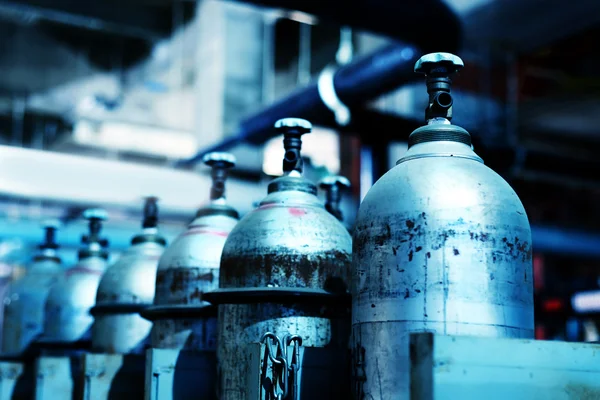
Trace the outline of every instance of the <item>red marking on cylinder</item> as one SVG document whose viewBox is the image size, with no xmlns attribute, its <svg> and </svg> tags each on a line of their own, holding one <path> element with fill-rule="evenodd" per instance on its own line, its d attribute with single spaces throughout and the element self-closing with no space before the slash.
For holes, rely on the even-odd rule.
<svg viewBox="0 0 600 400">
<path fill-rule="evenodd" d="M 83 267 L 75 267 L 68 269 L 64 274 L 68 277 L 76 273 L 88 274 L 101 276 L 103 272 L 99 270 L 92 269 Z"/>
<path fill-rule="evenodd" d="M 289 208 L 288 211 L 292 216 L 296 216 L 297 217 L 302 216 L 307 214 L 306 210 L 298 208 Z"/>
<path fill-rule="evenodd" d="M 212 235 L 215 236 L 226 237 L 228 236 L 228 232 L 214 230 L 208 229 L 191 229 L 187 231 L 181 236 L 199 235 L 202 234 Z"/>
</svg>

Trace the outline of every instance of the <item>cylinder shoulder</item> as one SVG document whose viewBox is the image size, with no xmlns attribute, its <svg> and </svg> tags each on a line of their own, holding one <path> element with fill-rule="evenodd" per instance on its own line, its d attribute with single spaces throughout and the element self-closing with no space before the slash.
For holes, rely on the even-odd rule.
<svg viewBox="0 0 600 400">
<path fill-rule="evenodd" d="M 469 159 L 448 157 L 432 157 L 411 160 L 399 164 L 386 173 L 371 189 L 360 206 L 357 222 L 371 219 L 375 215 L 380 215 L 415 212 L 440 213 L 456 211 L 485 221 L 496 218 L 510 218 L 513 223 L 528 225 L 526 212 L 518 196 L 508 183 L 495 172 L 483 164 Z"/>
</svg>

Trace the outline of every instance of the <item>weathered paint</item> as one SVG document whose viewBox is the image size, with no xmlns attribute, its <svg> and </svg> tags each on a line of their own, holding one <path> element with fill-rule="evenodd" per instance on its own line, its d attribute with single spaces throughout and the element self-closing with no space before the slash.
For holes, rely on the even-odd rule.
<svg viewBox="0 0 600 400">
<path fill-rule="evenodd" d="M 410 398 L 416 400 L 453 400 L 457 399 L 520 400 L 588 400 L 600 398 L 600 382 L 597 378 L 600 374 L 600 346 L 595 344 L 510 339 L 439 335 L 429 333 L 411 334 L 410 343 L 411 372 Z"/>
<path fill-rule="evenodd" d="M 151 343 L 154 343 L 153 347 L 163 349 L 180 349 L 180 348 L 192 350 L 199 349 L 210 351 L 216 351 L 217 331 L 217 318 L 213 317 L 205 317 L 203 318 L 183 318 L 163 319 L 160 324 L 156 324 L 151 333 Z"/>
<path fill-rule="evenodd" d="M 185 305 L 199 307 L 209 305 L 202 298 L 202 293 L 218 288 L 219 276 L 219 266 L 222 249 L 227 235 L 237 223 L 237 218 L 215 212 L 215 215 L 204 215 L 195 219 L 190 225 L 166 250 L 161 257 L 157 271 L 154 306 L 178 306 Z M 151 333 L 151 347 L 166 349 L 214 350 L 216 338 L 216 323 L 214 318 L 202 318 L 196 319 L 185 318 L 155 319 Z"/>
<path fill-rule="evenodd" d="M 273 191 L 263 200 L 258 208 L 245 216 L 231 233 L 225 245 L 221 259 L 220 288 L 238 288 L 291 287 L 325 289 L 331 291 L 345 291 L 347 287 L 351 257 L 351 238 L 342 224 L 325 210 L 322 204 L 311 192 L 297 190 Z M 220 398 L 224 400 L 246 400 L 248 353 L 245 349 L 248 344 L 259 340 L 264 333 L 271 332 L 281 337 L 288 333 L 299 335 L 303 338 L 303 346 L 314 347 L 335 346 L 347 346 L 347 335 L 344 339 L 332 327 L 338 327 L 336 318 L 345 317 L 324 306 L 297 303 L 287 305 L 275 304 L 259 300 L 254 304 L 219 304 L 219 331 L 218 350 L 220 390 Z M 298 185 L 313 185 L 301 178 L 283 177 Z M 341 368 L 334 362 L 330 368 Z"/>
<path fill-rule="evenodd" d="M 468 146 L 454 142 L 429 142 L 413 146 L 397 166 L 382 177 L 371 189 L 361 205 L 353 238 L 353 353 L 357 398 L 408 399 L 409 333 L 425 331 L 446 334 L 501 337 L 533 337 L 533 289 L 530 229 L 525 211 L 516 194 L 504 180 L 484 165 Z"/>
</svg>

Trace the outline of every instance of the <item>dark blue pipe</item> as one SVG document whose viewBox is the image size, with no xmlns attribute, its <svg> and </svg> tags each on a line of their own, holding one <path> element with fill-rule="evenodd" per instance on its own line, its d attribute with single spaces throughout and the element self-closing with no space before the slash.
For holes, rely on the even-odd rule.
<svg viewBox="0 0 600 400">
<path fill-rule="evenodd" d="M 368 101 L 416 79 L 422 79 L 413 72 L 415 62 L 421 55 L 421 51 L 414 45 L 396 43 L 388 46 L 351 64 L 342 67 L 334 74 L 334 85 L 337 94 L 341 101 L 351 108 L 358 105 L 362 105 Z M 322 103 L 316 82 L 308 86 L 297 90 L 287 97 L 276 102 L 264 110 L 242 121 L 239 132 L 235 135 L 213 146 L 204 149 L 190 159 L 179 161 L 175 166 L 184 167 L 190 166 L 200 161 L 205 154 L 215 151 L 224 151 L 241 142 L 262 143 L 276 134 L 273 129 L 273 124 L 279 119 L 286 117 L 306 118 L 317 125 L 325 120 L 333 121 L 333 113 Z"/>
<path fill-rule="evenodd" d="M 533 252 L 537 252 L 558 254 L 579 256 L 600 257 L 600 233 L 595 233 L 580 231 L 568 230 L 560 228 L 534 225 L 532 229 Z"/>
</svg>

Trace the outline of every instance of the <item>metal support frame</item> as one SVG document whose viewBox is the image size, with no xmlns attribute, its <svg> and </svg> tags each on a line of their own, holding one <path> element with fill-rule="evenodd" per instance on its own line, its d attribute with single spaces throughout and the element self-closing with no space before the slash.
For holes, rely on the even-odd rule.
<svg viewBox="0 0 600 400">
<path fill-rule="evenodd" d="M 115 354 L 85 354 L 83 358 L 83 399 L 90 400 L 125 399 L 123 398 L 138 399 L 143 398 L 144 392 L 144 382 L 145 360 L 143 355 L 127 354 L 129 355 Z"/>
<path fill-rule="evenodd" d="M 10 362 L 2 361 L 0 364 L 0 400 L 9 400 L 13 398 L 13 392 L 17 381 L 24 371 L 24 367 L 22 363 L 14 362 Z"/>
<path fill-rule="evenodd" d="M 145 382 L 145 400 L 188 400 L 203 399 L 207 400 L 216 399 L 216 353 L 212 351 L 190 351 L 174 349 L 160 349 L 152 348 L 147 350 L 146 355 Z"/>
<path fill-rule="evenodd" d="M 516 400 L 542 399 L 547 400 L 592 399 L 600 398 L 600 348 L 597 344 L 498 338 L 446 336 L 429 333 L 411 334 L 410 346 L 411 362 L 411 383 L 410 398 L 416 400 L 453 400 L 457 399 Z"/>
<path fill-rule="evenodd" d="M 35 373 L 36 378 L 35 391 L 35 400 L 72 399 L 76 389 L 75 388 L 74 376 L 76 376 L 81 365 L 81 356 L 76 355 L 74 356 L 62 356 L 58 357 L 50 356 L 42 356 L 36 360 Z"/>
<path fill-rule="evenodd" d="M 298 377 L 298 381 L 295 386 L 295 392 L 290 388 L 288 395 L 284 400 L 300 400 L 304 399 L 317 400 L 339 400 L 351 398 L 350 394 L 349 371 L 349 360 L 347 350 L 343 348 L 329 347 L 308 347 L 300 346 L 300 367 Z M 246 350 L 248 354 L 248 369 L 246 396 L 247 400 L 263 400 L 267 399 L 262 379 L 263 376 L 271 376 L 269 362 L 265 363 L 265 344 L 256 342 L 247 345 Z M 288 347 L 288 365 L 291 361 L 290 358 L 293 353 L 293 345 Z M 339 367 L 347 364 L 348 368 Z"/>
</svg>

